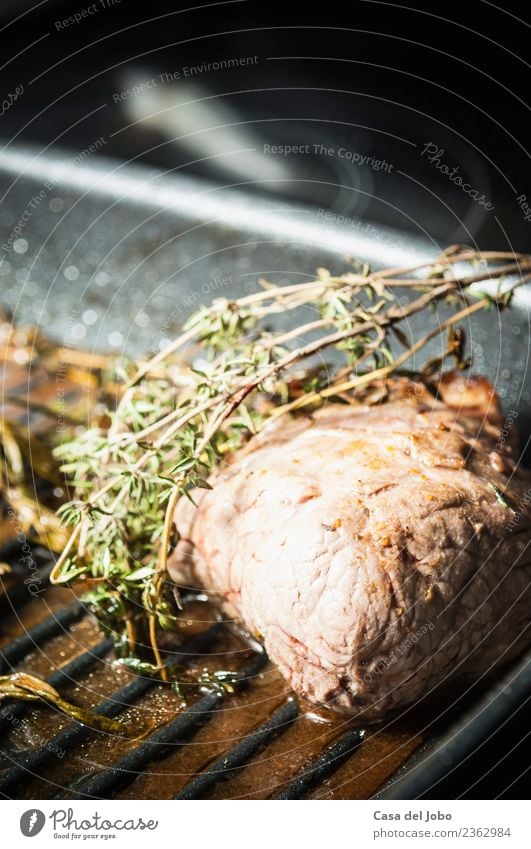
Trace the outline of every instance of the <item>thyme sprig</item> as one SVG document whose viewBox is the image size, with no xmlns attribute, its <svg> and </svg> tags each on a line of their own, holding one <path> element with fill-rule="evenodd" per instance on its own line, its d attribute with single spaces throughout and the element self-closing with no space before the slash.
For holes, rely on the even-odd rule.
<svg viewBox="0 0 531 849">
<path fill-rule="evenodd" d="M 58 448 L 57 454 L 75 490 L 75 499 L 61 507 L 60 516 L 72 531 L 53 570 L 52 582 L 61 583 L 81 579 L 90 587 L 84 596 L 106 629 L 113 633 L 121 656 L 134 656 L 149 648 L 155 669 L 164 680 L 167 674 L 159 646 L 160 631 L 174 628 L 177 616 L 173 588 L 167 577 L 167 557 L 179 538 L 174 521 L 175 506 L 182 496 L 193 500 L 193 489 L 207 487 L 210 473 L 228 453 L 237 450 L 272 419 L 309 405 L 317 406 L 332 396 L 347 402 L 401 368 L 434 337 L 449 332 L 452 338 L 447 352 L 461 361 L 462 344 L 457 342 L 455 326 L 481 309 L 509 307 L 514 290 L 531 278 L 531 255 L 506 253 L 481 253 L 456 245 L 430 263 L 375 272 L 364 265 L 337 277 L 320 268 L 313 281 L 281 286 L 263 282 L 262 290 L 235 300 L 219 299 L 197 311 L 187 322 L 181 335 L 155 356 L 138 366 L 120 365 L 121 396 L 116 409 L 106 411 L 110 427 L 93 426 Z M 415 342 L 410 342 L 402 327 L 410 317 L 441 304 L 451 309 L 451 315 Z M 310 368 L 316 357 L 329 348 L 342 352 L 343 364 L 332 370 Z M 267 323 L 272 315 L 289 312 L 305 317 L 289 330 L 271 331 Z M 190 344 L 198 345 L 202 359 L 185 368 L 183 350 Z M 493 294 L 476 290 L 479 284 L 494 280 L 502 282 Z M 391 337 L 395 335 L 404 349 L 399 355 L 392 354 Z M 396 300 L 396 288 L 410 293 L 406 302 Z M 302 363 L 307 377 L 295 380 Z"/>
<path fill-rule="evenodd" d="M 0 676 L 0 702 L 5 699 L 12 699 L 36 702 L 42 702 L 53 706 L 66 715 L 90 727 L 109 733 L 124 732 L 124 724 L 119 720 L 110 718 L 94 711 L 74 705 L 64 699 L 52 686 L 42 679 L 30 674 L 22 672 L 19 672 L 4 676 Z"/>
</svg>

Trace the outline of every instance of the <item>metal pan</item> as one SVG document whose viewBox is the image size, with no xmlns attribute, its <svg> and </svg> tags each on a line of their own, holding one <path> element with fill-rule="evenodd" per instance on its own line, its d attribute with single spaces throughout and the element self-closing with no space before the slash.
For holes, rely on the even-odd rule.
<svg viewBox="0 0 531 849">
<path fill-rule="evenodd" d="M 8 149 L 0 155 L 0 221 L 4 241 L 0 249 L 0 303 L 11 311 L 19 324 L 36 324 L 63 345 L 97 351 L 113 349 L 131 355 L 160 350 L 194 309 L 218 296 L 233 297 L 256 289 L 259 278 L 292 282 L 307 279 L 322 265 L 337 273 L 346 269 L 352 257 L 377 267 L 385 265 L 409 266 L 436 255 L 445 245 L 435 244 L 424 232 L 415 237 L 309 206 L 303 207 L 247 195 L 243 186 L 218 188 L 188 177 L 120 164 L 91 155 L 41 154 L 30 149 Z M 461 763 L 529 693 L 531 668 L 527 658 L 460 718 L 455 726 L 437 736 L 421 755 L 407 762 L 381 793 L 382 798 L 413 798 L 425 792 L 435 781 Z M 529 295 L 520 294 L 512 311 L 481 314 L 467 330 L 475 369 L 491 378 L 506 409 L 516 411 L 524 446 L 530 429 Z M 426 315 L 412 320 L 411 335 L 426 331 Z M 423 357 L 442 352 L 443 340 L 435 341 Z"/>
</svg>

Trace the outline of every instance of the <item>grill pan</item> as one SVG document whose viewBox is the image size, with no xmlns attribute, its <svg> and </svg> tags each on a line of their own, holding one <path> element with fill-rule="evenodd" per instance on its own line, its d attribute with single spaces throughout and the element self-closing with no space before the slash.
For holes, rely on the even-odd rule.
<svg viewBox="0 0 531 849">
<path fill-rule="evenodd" d="M 228 666 L 237 672 L 235 695 L 197 686 L 185 708 L 179 696 L 154 680 L 133 674 L 114 662 L 112 645 L 68 588 L 49 586 L 50 554 L 35 548 L 37 592 L 31 594 L 16 543 L 7 544 L 0 558 L 13 564 L 13 577 L 3 581 L 0 675 L 17 668 L 44 676 L 68 698 L 108 716 L 120 716 L 150 728 L 141 739 L 124 739 L 93 731 L 46 708 L 11 702 L 0 709 L 0 793 L 7 798 L 371 798 L 417 798 L 460 763 L 523 703 L 531 688 L 531 660 L 526 657 L 494 684 L 488 677 L 472 686 L 452 686 L 443 700 L 427 698 L 384 725 L 359 729 L 343 718 L 327 718 L 298 703 L 260 648 L 220 618 L 206 600 L 190 597 L 182 614 L 182 642 L 169 653 L 196 672 Z M 96 352 L 115 349 L 132 355 L 159 350 L 195 308 L 217 296 L 237 296 L 255 289 L 259 278 L 292 282 L 307 279 L 320 265 L 341 273 L 352 256 L 377 266 L 414 264 L 437 253 L 443 246 L 363 223 L 331 221 L 322 210 L 247 196 L 241 187 L 219 189 L 188 178 L 95 159 L 73 165 L 69 155 L 42 156 L 24 148 L 0 154 L 1 222 L 5 248 L 0 270 L 0 303 L 12 311 L 17 324 L 38 324 L 44 332 L 64 345 Z M 522 292 L 514 311 L 478 316 L 468 334 L 476 369 L 492 379 L 506 408 L 516 410 L 524 447 L 528 433 L 531 383 L 528 373 L 529 313 L 527 294 Z M 5 373 L 3 393 L 55 393 L 54 384 L 43 388 L 39 374 Z M 35 429 L 45 429 L 50 423 L 20 407 L 21 422 Z M 409 333 L 426 332 L 426 316 L 415 319 Z M 437 355 L 441 343 L 434 343 L 425 356 Z"/>
</svg>

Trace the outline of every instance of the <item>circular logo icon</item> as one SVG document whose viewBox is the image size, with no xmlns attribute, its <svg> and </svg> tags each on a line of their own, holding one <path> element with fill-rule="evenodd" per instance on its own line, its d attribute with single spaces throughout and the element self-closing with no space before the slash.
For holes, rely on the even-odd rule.
<svg viewBox="0 0 531 849">
<path fill-rule="evenodd" d="M 40 809 L 30 809 L 23 813 L 20 819 L 20 829 L 23 835 L 27 837 L 33 837 L 40 833 L 40 832 L 44 826 L 46 819 L 45 815 Z"/>
</svg>

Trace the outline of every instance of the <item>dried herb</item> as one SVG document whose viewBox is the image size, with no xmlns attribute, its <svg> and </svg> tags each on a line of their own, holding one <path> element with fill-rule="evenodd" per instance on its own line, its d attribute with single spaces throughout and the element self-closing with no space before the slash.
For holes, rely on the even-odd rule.
<svg viewBox="0 0 531 849">
<path fill-rule="evenodd" d="M 93 728 L 110 733 L 124 733 L 124 724 L 119 720 L 110 718 L 87 709 L 76 706 L 64 700 L 54 688 L 38 677 L 24 673 L 15 673 L 5 676 L 0 676 L 0 700 L 7 698 L 30 701 L 39 701 L 52 705 L 69 717 Z"/>
<path fill-rule="evenodd" d="M 8 314 L 0 308 L 0 360 L 11 369 L 31 370 L 32 382 L 39 379 L 50 382 L 55 389 L 58 377 L 80 388 L 78 410 L 70 401 L 68 414 L 59 402 L 51 406 L 35 402 L 31 395 L 3 393 L 3 414 L 0 423 L 0 545 L 7 540 L 22 533 L 29 539 L 57 552 L 62 550 L 68 537 L 66 530 L 53 510 L 45 505 L 57 502 L 49 496 L 62 481 L 52 454 L 52 438 L 59 414 L 66 427 L 82 424 L 86 417 L 86 408 L 90 401 L 94 404 L 98 393 L 111 393 L 114 389 L 107 374 L 112 358 L 108 356 L 98 356 L 58 346 L 40 334 L 35 327 L 16 326 Z M 53 423 L 53 429 L 39 428 L 43 435 L 23 426 L 12 408 L 17 406 Z M 34 495 L 38 487 L 39 499 Z M 1 523 L 2 514 L 6 520 Z"/>
<path fill-rule="evenodd" d="M 3 419 L 0 423 L 0 497 L 6 500 L 5 513 L 8 518 L 6 524 L 10 521 L 11 527 L 6 529 L 6 538 L 22 533 L 29 539 L 39 542 L 55 552 L 61 552 L 67 540 L 67 534 L 55 512 L 38 501 L 34 493 L 35 475 L 56 484 L 57 469 L 52 462 L 51 447 L 45 446 L 41 439 L 28 433 L 17 423 Z"/>
<path fill-rule="evenodd" d="M 513 291 L 531 278 L 531 256 L 505 253 L 481 253 L 455 246 L 433 261 L 414 267 L 372 271 L 364 265 L 336 278 L 321 268 L 310 282 L 279 286 L 263 282 L 263 290 L 235 300 L 219 299 L 197 311 L 186 324 L 181 335 L 155 357 L 139 365 L 120 362 L 114 380 L 120 385 L 118 406 L 103 417 L 111 426 L 89 428 L 59 447 L 57 454 L 75 491 L 75 498 L 60 510 L 61 518 L 72 531 L 52 574 L 53 583 L 66 583 L 82 576 L 91 586 L 85 598 L 106 629 L 114 634 L 118 652 L 125 657 L 142 657 L 150 650 L 149 664 L 164 680 L 168 676 L 159 649 L 159 631 L 174 627 L 176 615 L 172 583 L 167 580 L 167 559 L 179 536 L 174 524 L 174 510 L 180 497 L 193 498 L 192 489 L 207 486 L 208 476 L 226 454 L 237 449 L 273 419 L 308 406 L 316 407 L 332 397 L 349 403 L 405 366 L 428 342 L 441 334 L 449 334 L 448 354 L 464 365 L 461 337 L 453 334 L 458 324 L 480 310 L 507 307 Z M 421 338 L 410 342 L 403 329 L 410 317 L 444 303 L 452 313 Z M 287 331 L 270 331 L 267 323 L 272 315 L 293 312 L 296 318 L 302 307 L 307 320 Z M 344 363 L 333 370 L 314 370 L 315 357 L 328 349 L 341 351 Z M 198 345 L 202 359 L 186 369 L 179 358 L 186 344 Z M 493 294 L 471 293 L 470 286 L 504 279 Z M 390 345 L 393 333 L 405 349 L 395 356 Z M 411 293 L 406 303 L 396 299 L 396 289 Z"/>
</svg>

